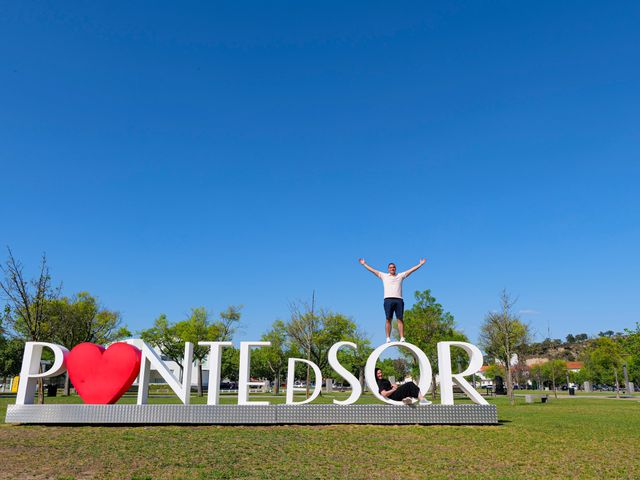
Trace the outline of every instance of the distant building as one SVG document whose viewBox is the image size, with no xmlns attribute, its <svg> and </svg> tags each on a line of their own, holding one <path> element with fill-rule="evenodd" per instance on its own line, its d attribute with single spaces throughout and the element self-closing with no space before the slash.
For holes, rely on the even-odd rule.
<svg viewBox="0 0 640 480">
<path fill-rule="evenodd" d="M 567 361 L 566 363 L 567 369 L 571 372 L 578 372 L 584 367 L 584 363 L 583 362 L 575 361 Z"/>
<path fill-rule="evenodd" d="M 476 376 L 479 381 L 479 386 L 483 388 L 488 387 L 493 387 L 494 384 L 493 379 L 486 377 L 484 374 L 489 367 L 489 365 L 483 365 L 480 369 L 476 375 Z"/>
</svg>

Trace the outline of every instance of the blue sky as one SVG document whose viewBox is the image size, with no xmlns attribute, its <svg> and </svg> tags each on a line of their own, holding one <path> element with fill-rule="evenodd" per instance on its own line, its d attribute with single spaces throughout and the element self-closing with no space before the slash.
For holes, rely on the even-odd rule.
<svg viewBox="0 0 640 480">
<path fill-rule="evenodd" d="M 13 2 L 0 6 L 0 161 L 1 169 L 0 238 L 34 273 L 40 253 L 46 251 L 55 280 L 63 282 L 65 294 L 88 289 L 106 306 L 120 311 L 131 330 L 148 327 L 161 312 L 173 320 L 183 320 L 191 307 L 203 305 L 216 313 L 231 304 L 243 304 L 243 328 L 237 340 L 258 339 L 276 318 L 287 318 L 289 302 L 316 296 L 318 304 L 351 316 L 377 343 L 384 340 L 381 284 L 356 262 L 360 256 L 381 270 L 392 259 L 402 271 L 426 256 L 428 263 L 405 282 L 405 298 L 412 304 L 411 292 L 429 288 L 474 342 L 484 315 L 498 306 L 498 294 L 504 287 L 520 298 L 516 306 L 541 339 L 550 327 L 552 336 L 630 327 L 640 319 L 638 246 L 640 242 L 639 146 L 640 134 L 640 8 L 636 2 L 459 2 L 448 4 L 368 2 L 183 2 L 35 3 Z"/>
</svg>

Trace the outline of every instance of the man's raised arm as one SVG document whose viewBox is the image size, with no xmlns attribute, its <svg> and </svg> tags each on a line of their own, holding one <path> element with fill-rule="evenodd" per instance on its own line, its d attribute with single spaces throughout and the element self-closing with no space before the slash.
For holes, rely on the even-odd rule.
<svg viewBox="0 0 640 480">
<path fill-rule="evenodd" d="M 369 266 L 363 258 L 360 258 L 359 261 L 360 265 L 361 264 L 368 270 L 378 277 L 380 277 L 380 272 L 376 270 Z"/>
<path fill-rule="evenodd" d="M 422 258 L 421 260 L 420 258 L 419 264 L 418 264 L 405 272 L 405 278 L 418 269 L 426 262 L 426 259 Z"/>
</svg>

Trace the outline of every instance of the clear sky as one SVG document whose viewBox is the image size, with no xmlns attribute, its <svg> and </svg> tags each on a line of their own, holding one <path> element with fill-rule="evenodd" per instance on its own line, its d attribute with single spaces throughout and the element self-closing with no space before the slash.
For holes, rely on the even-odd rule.
<svg viewBox="0 0 640 480">
<path fill-rule="evenodd" d="M 40 253 L 46 251 L 55 281 L 62 281 L 67 294 L 87 289 L 108 307 L 120 311 L 131 330 L 148 327 L 160 313 L 181 321 L 192 307 L 203 305 L 216 313 L 231 304 L 243 304 L 243 328 L 237 340 L 258 339 L 276 318 L 287 318 L 289 302 L 316 294 L 317 304 L 351 316 L 378 343 L 385 339 L 381 283 L 356 262 L 360 255 L 380 270 L 393 260 L 402 271 L 426 256 L 427 264 L 404 283 L 408 308 L 413 303 L 412 292 L 429 288 L 474 342 L 485 313 L 498 307 L 498 294 L 504 287 L 520 298 L 517 307 L 541 340 L 550 326 L 552 337 L 630 327 L 640 319 L 639 275 L 640 217 L 640 5 L 636 2 L 314 2 L 232 2 L 3 2 L 0 8 L 0 238 L 34 274 Z"/>
</svg>

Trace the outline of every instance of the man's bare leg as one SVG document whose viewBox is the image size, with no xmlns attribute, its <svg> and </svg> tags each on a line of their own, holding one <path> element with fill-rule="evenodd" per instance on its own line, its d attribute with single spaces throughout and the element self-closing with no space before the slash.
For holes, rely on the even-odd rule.
<svg viewBox="0 0 640 480">
<path fill-rule="evenodd" d="M 401 339 L 404 339 L 404 325 L 403 320 L 398 319 L 397 321 L 398 323 L 398 328 L 399 334 Z"/>
<path fill-rule="evenodd" d="M 392 325 L 392 320 L 390 319 L 386 319 L 386 324 L 385 328 L 386 334 L 387 339 L 391 338 L 390 337 Z"/>
</svg>

